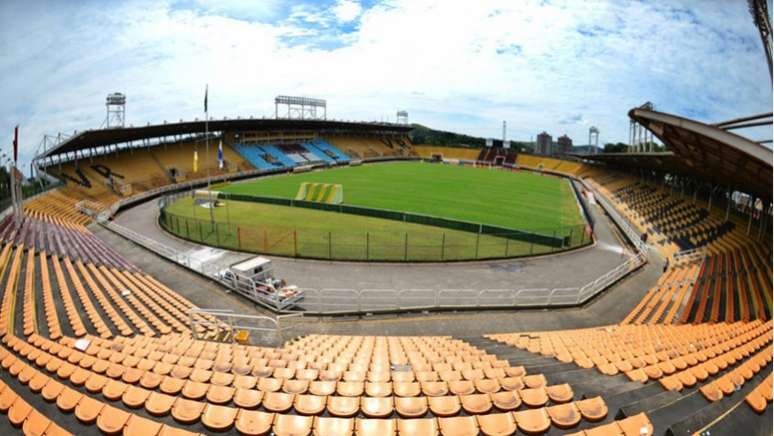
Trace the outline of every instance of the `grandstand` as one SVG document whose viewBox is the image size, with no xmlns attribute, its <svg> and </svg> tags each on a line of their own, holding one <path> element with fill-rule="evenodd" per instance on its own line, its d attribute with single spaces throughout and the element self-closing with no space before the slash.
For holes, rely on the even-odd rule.
<svg viewBox="0 0 774 436">
<path fill-rule="evenodd" d="M 650 235 L 649 269 L 660 270 L 664 256 L 671 260 L 661 277 L 637 290 L 638 297 L 624 318 L 602 325 L 577 322 L 595 303 L 555 311 L 569 320 L 555 323 L 556 330 L 513 328 L 518 314 L 500 312 L 506 323 L 483 322 L 484 335 L 431 335 L 424 327 L 443 322 L 444 315 L 420 317 L 393 333 L 377 321 L 328 321 L 301 324 L 292 339 L 276 342 L 257 336 L 254 343 L 236 343 L 240 333 L 216 314 L 194 310 L 211 297 L 195 294 L 197 276 L 188 276 L 179 288 L 169 284 L 171 277 L 150 275 L 118 247 L 99 237 L 103 229 L 81 210 L 114 214 L 131 201 L 145 201 L 159 191 L 191 188 L 208 182 L 286 171 L 297 165 L 347 164 L 348 160 L 442 156 L 446 159 L 475 160 L 482 155 L 492 162 L 492 151 L 417 146 L 405 140 L 406 126 L 310 121 L 247 120 L 210 122 L 211 131 L 224 140 L 225 169 L 201 156 L 198 171 L 192 170 L 192 139 L 119 150 L 90 158 L 82 152 L 107 145 L 199 132 L 201 122 L 85 132 L 38 157 L 35 164 L 66 185 L 26 201 L 24 222 L 17 226 L 9 216 L 0 223 L 0 404 L 2 433 L 173 435 L 227 432 L 245 434 L 471 435 L 550 434 L 611 435 L 688 434 L 705 430 L 715 434 L 771 432 L 772 274 L 769 209 L 772 154 L 704 125 L 700 130 L 676 117 L 639 110 L 629 115 L 640 120 L 657 118 L 674 132 L 684 128 L 698 145 L 712 138 L 720 155 L 736 155 L 741 168 L 760 167 L 764 177 L 723 179 L 729 191 L 679 192 L 655 177 L 637 177 L 643 160 L 665 157 L 621 156 L 569 161 L 521 154 L 505 162 L 519 168 L 570 176 L 610 203 L 631 227 Z M 680 161 L 698 159 L 687 154 L 701 147 L 673 148 L 670 136 L 663 137 L 676 173 L 713 184 L 715 169 L 707 162 L 706 174 L 680 169 Z M 732 189 L 758 196 L 766 206 L 756 219 L 735 206 L 728 192 Z M 597 299 L 618 299 L 620 287 L 638 287 L 651 276 L 635 272 L 631 282 L 615 284 Z M 246 132 L 285 131 L 282 142 L 272 133 L 261 143 L 246 142 Z"/>
</svg>

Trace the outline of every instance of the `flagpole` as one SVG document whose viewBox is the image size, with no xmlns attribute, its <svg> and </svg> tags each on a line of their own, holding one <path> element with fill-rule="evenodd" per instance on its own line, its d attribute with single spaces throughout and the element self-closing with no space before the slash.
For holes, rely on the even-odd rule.
<svg viewBox="0 0 774 436">
<path fill-rule="evenodd" d="M 206 147 L 207 177 L 207 190 L 210 191 L 211 185 L 210 175 L 209 144 L 208 121 L 209 117 L 208 116 L 208 86 L 207 84 L 205 94 L 205 131 Z M 214 209 L 215 205 L 210 192 L 210 213 L 211 223 L 214 224 Z"/>
</svg>

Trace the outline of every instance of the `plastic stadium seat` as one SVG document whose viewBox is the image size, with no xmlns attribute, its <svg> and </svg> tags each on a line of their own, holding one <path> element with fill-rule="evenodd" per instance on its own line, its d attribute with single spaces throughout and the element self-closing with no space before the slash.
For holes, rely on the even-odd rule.
<svg viewBox="0 0 774 436">
<path fill-rule="evenodd" d="M 396 434 L 396 421 L 393 419 L 362 419 L 358 418 L 356 421 L 356 436 L 387 436 Z"/>
<path fill-rule="evenodd" d="M 400 416 L 408 418 L 416 418 L 426 415 L 428 408 L 427 397 L 395 397 L 395 409 Z"/>
<path fill-rule="evenodd" d="M 43 435 L 52 424 L 52 421 L 36 410 L 32 409 L 24 421 L 22 426 L 22 430 L 25 435 L 36 436 Z"/>
<path fill-rule="evenodd" d="M 581 414 L 576 405 L 572 403 L 568 403 L 545 408 L 550 417 L 553 424 L 560 428 L 569 428 L 573 427 L 579 423 L 581 419 Z"/>
<path fill-rule="evenodd" d="M 73 411 L 83 396 L 82 394 L 68 387 L 64 387 L 64 388 L 59 394 L 56 398 L 56 403 L 60 410 L 64 412 L 69 412 Z M 3 406 L 2 395 L 0 395 L 0 410 L 3 410 Z M 5 394 L 8 389 L 2 393 Z"/>
<path fill-rule="evenodd" d="M 475 436 L 479 434 L 478 424 L 475 417 L 471 416 L 464 416 L 460 417 L 438 418 L 441 435 L 446 436 Z"/>
<path fill-rule="evenodd" d="M 756 413 L 761 414 L 766 410 L 767 402 L 765 397 L 757 390 L 753 390 L 745 396 L 745 401 Z"/>
<path fill-rule="evenodd" d="M 124 392 L 128 389 L 128 385 L 120 381 L 115 380 L 111 380 L 103 387 L 102 392 L 103 396 L 111 401 L 116 401 L 122 398 Z"/>
<path fill-rule="evenodd" d="M 524 389 L 518 392 L 524 404 L 530 407 L 542 407 L 550 400 L 544 388 L 533 388 L 531 389 Z"/>
<path fill-rule="evenodd" d="M 534 409 L 515 412 L 512 412 L 516 421 L 518 428 L 525 433 L 542 433 L 548 430 L 551 424 L 551 420 L 548 414 L 544 408 L 537 408 L 539 409 Z"/>
<path fill-rule="evenodd" d="M 45 400 L 50 401 L 55 401 L 60 394 L 64 390 L 64 385 L 55 380 L 56 379 L 51 378 L 41 391 L 41 394 Z M 4 400 L 5 390 L 0 395 L 0 410 L 7 410 L 8 407 L 10 407 L 10 403 L 4 408 L 3 406 L 5 402 Z"/>
<path fill-rule="evenodd" d="M 439 416 L 449 416 L 456 415 L 461 410 L 461 404 L 458 396 L 444 396 L 442 397 L 428 397 L 428 401 L 429 407 L 433 414 Z"/>
<path fill-rule="evenodd" d="M 172 415 L 175 420 L 185 424 L 194 422 L 199 420 L 206 404 L 198 401 L 189 400 L 182 398 L 177 398 L 172 409 Z"/>
<path fill-rule="evenodd" d="M 31 412 L 33 410 L 30 404 L 26 402 L 23 398 L 17 396 L 17 398 L 8 410 L 7 415 L 8 419 L 13 425 L 18 427 L 22 425 L 25 420 Z"/>
<path fill-rule="evenodd" d="M 115 434 L 121 432 L 124 428 L 132 415 L 131 414 L 120 409 L 109 405 L 106 405 L 100 412 L 97 418 L 97 427 L 103 432 L 109 434 Z"/>
<path fill-rule="evenodd" d="M 475 385 L 470 381 L 449 381 L 448 384 L 450 392 L 456 395 L 467 395 L 475 393 Z"/>
<path fill-rule="evenodd" d="M 360 397 L 329 396 L 327 399 L 326 407 L 329 413 L 332 415 L 340 417 L 350 417 L 356 415 L 360 407 Z"/>
<path fill-rule="evenodd" d="M 391 415 L 393 411 L 393 397 L 363 397 L 360 401 L 360 407 L 363 414 L 370 418 L 384 418 Z M 324 397 L 314 397 L 323 399 L 323 408 L 324 406 Z M 298 407 L 296 407 L 297 411 Z"/>
<path fill-rule="evenodd" d="M 555 403 L 563 403 L 567 402 L 572 401 L 574 394 L 569 384 L 565 383 L 565 384 L 550 386 L 546 387 L 546 392 L 551 401 Z"/>
<path fill-rule="evenodd" d="M 263 397 L 263 393 L 254 389 L 237 389 L 234 395 L 234 404 L 244 409 L 252 409 L 256 407 L 260 404 Z"/>
<path fill-rule="evenodd" d="M 418 382 L 393 382 L 393 388 L 395 396 L 404 397 L 412 397 L 419 396 L 421 392 L 420 385 Z"/>
<path fill-rule="evenodd" d="M 521 399 L 516 391 L 503 391 L 499 392 L 490 394 L 491 400 L 495 407 L 501 410 L 505 411 L 509 411 L 516 410 L 521 404 Z"/>
<path fill-rule="evenodd" d="M 145 408 L 151 415 L 160 416 L 167 415 L 171 410 L 177 398 L 177 397 L 156 392 L 152 392 L 145 402 Z"/>
<path fill-rule="evenodd" d="M 597 396 L 592 398 L 581 400 L 574 403 L 578 408 L 585 419 L 591 421 L 598 421 L 605 418 L 607 415 L 608 410 L 606 405 L 601 397 Z"/>
<path fill-rule="evenodd" d="M 275 415 L 270 413 L 254 410 L 240 409 L 237 414 L 235 422 L 235 427 L 239 432 L 241 434 L 247 436 L 259 436 L 267 434 L 270 432 Z"/>
<path fill-rule="evenodd" d="M 477 415 L 476 418 L 480 429 L 483 434 L 489 436 L 506 436 L 514 434 L 517 430 L 517 426 L 512 414 L 510 413 L 494 413 L 496 414 L 481 415 Z"/>
<path fill-rule="evenodd" d="M 274 424 L 272 430 L 276 436 L 288 436 L 305 435 L 311 433 L 313 422 L 313 417 L 309 416 L 278 414 L 275 418 Z"/>
<path fill-rule="evenodd" d="M 82 422 L 89 424 L 95 421 L 105 404 L 88 396 L 82 396 L 82 397 L 75 409 L 75 416 Z"/>
<path fill-rule="evenodd" d="M 649 436 L 653 435 L 654 430 L 653 426 L 647 417 L 645 413 L 640 413 L 638 414 L 624 419 L 617 422 L 622 432 L 626 435 Z"/>
<path fill-rule="evenodd" d="M 354 430 L 354 420 L 350 418 L 317 417 L 315 416 L 313 424 L 313 434 L 316 436 L 345 436 L 352 435 Z"/>
<path fill-rule="evenodd" d="M 523 389 L 525 386 L 523 380 L 521 376 L 515 377 L 510 377 L 500 378 L 499 382 L 501 386 L 504 390 L 514 391 Z"/>
<path fill-rule="evenodd" d="M 436 419 L 432 418 L 428 419 L 400 419 L 397 421 L 398 427 L 398 434 L 401 436 L 434 436 L 438 435 L 438 425 Z"/>
<path fill-rule="evenodd" d="M 534 375 L 527 375 L 523 377 L 523 381 L 525 385 L 529 388 L 541 388 L 547 386 L 547 380 L 543 374 L 538 374 Z"/>
<path fill-rule="evenodd" d="M 230 387 L 211 384 L 207 392 L 206 397 L 207 401 L 211 403 L 224 404 L 230 402 L 234 396 L 235 390 L 234 388 Z"/>
<path fill-rule="evenodd" d="M 236 417 L 238 409 L 231 407 L 208 404 L 205 407 L 201 417 L 202 424 L 209 429 L 215 431 L 224 431 L 232 426 Z"/>
<path fill-rule="evenodd" d="M 301 394 L 295 396 L 295 398 L 293 406 L 298 413 L 305 415 L 316 415 L 325 410 L 326 404 L 326 397 L 313 395 L 305 395 Z"/>
<path fill-rule="evenodd" d="M 422 393 L 427 396 L 442 396 L 447 395 L 449 391 L 448 386 L 446 382 L 437 382 L 425 381 L 420 383 Z M 498 387 L 499 390 L 499 384 Z"/>
<path fill-rule="evenodd" d="M 336 382 L 324 381 L 312 381 L 309 386 L 309 393 L 320 396 L 325 396 L 332 395 L 336 390 Z"/>
<path fill-rule="evenodd" d="M 500 391 L 500 385 L 497 380 L 491 379 L 480 379 L 474 381 L 475 389 L 480 393 L 492 393 Z"/>
</svg>

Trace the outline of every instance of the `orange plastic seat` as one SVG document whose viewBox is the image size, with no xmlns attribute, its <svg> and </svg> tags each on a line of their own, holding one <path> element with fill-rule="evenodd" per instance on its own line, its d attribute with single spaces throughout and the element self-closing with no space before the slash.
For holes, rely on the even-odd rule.
<svg viewBox="0 0 774 436">
<path fill-rule="evenodd" d="M 340 417 L 350 417 L 358 413 L 360 398 L 358 397 L 328 396 L 326 405 L 328 412 L 332 415 Z"/>
<path fill-rule="evenodd" d="M 525 385 L 529 388 L 541 388 L 547 386 L 547 380 L 543 374 L 538 374 L 534 375 L 527 375 L 523 377 L 523 381 Z"/>
<path fill-rule="evenodd" d="M 525 387 L 522 377 L 507 377 L 499 379 L 499 382 L 502 388 L 502 389 L 510 391 L 520 390 Z"/>
<path fill-rule="evenodd" d="M 526 433 L 542 433 L 548 430 L 551 424 L 551 420 L 545 408 L 538 408 L 515 412 L 512 412 L 515 420 L 519 429 Z"/>
<path fill-rule="evenodd" d="M 591 421 L 598 421 L 604 419 L 607 415 L 608 409 L 601 396 L 590 398 L 574 402 L 580 411 L 584 419 Z"/>
<path fill-rule="evenodd" d="M 347 418 L 323 417 L 314 417 L 313 428 L 313 434 L 316 436 L 348 436 L 353 434 L 355 419 Z"/>
<path fill-rule="evenodd" d="M 392 395 L 392 382 L 365 382 L 365 393 L 370 397 L 386 397 Z"/>
<path fill-rule="evenodd" d="M 131 415 L 126 423 L 126 425 L 123 430 L 123 436 L 142 436 L 157 435 L 160 431 L 163 424 L 137 415 Z"/>
<path fill-rule="evenodd" d="M 395 397 L 395 409 L 400 416 L 410 418 L 416 418 L 424 416 L 428 409 L 427 397 Z"/>
<path fill-rule="evenodd" d="M 427 396 L 443 396 L 448 394 L 448 386 L 446 382 L 435 382 L 428 381 L 424 382 L 420 382 L 420 385 L 422 393 Z"/>
<path fill-rule="evenodd" d="M 205 403 L 186 399 L 181 397 L 176 399 L 172 409 L 172 417 L 179 422 L 188 424 L 199 420 L 204 409 Z"/>
<path fill-rule="evenodd" d="M 393 401 L 392 397 L 363 397 L 360 401 L 360 409 L 364 415 L 370 418 L 383 418 L 392 414 L 393 410 Z"/>
<path fill-rule="evenodd" d="M 545 389 L 543 388 L 532 388 L 528 389 L 524 389 L 518 392 L 524 404 L 530 407 L 542 407 L 547 403 L 549 399 Z"/>
<path fill-rule="evenodd" d="M 223 404 L 227 403 L 231 401 L 235 393 L 235 389 L 231 387 L 217 385 L 211 384 L 207 392 L 206 398 L 208 402 L 218 404 Z"/>
<path fill-rule="evenodd" d="M 325 410 L 326 404 L 326 397 L 311 395 L 305 395 L 301 394 L 295 396 L 294 404 L 293 405 L 295 409 L 299 414 L 308 415 L 316 415 L 321 413 Z"/>
<path fill-rule="evenodd" d="M 184 397 L 188 399 L 198 400 L 205 397 L 211 385 L 204 383 L 189 380 L 185 382 L 185 383 L 181 392 Z"/>
<path fill-rule="evenodd" d="M 25 435 L 32 436 L 42 436 L 52 424 L 52 421 L 36 410 L 32 409 L 24 420 L 22 427 L 22 431 Z M 52 434 L 56 433 L 52 430 Z"/>
<path fill-rule="evenodd" d="M 414 397 L 420 395 L 421 391 L 420 383 L 416 382 L 393 382 L 393 390 L 395 395 L 401 397 Z"/>
<path fill-rule="evenodd" d="M 100 412 L 105 405 L 106 404 L 87 396 L 82 396 L 82 397 L 75 409 L 75 416 L 82 422 L 89 424 L 96 420 Z"/>
<path fill-rule="evenodd" d="M 51 377 L 47 383 L 41 391 L 41 394 L 45 400 L 50 401 L 55 401 L 60 394 L 64 390 L 64 385 L 52 378 Z M 10 407 L 10 403 L 3 409 L 3 405 L 5 402 L 3 398 L 6 391 L 3 391 L 0 395 L 0 410 L 7 410 L 8 407 Z"/>
<path fill-rule="evenodd" d="M 253 410 L 240 409 L 237 414 L 234 426 L 239 432 L 241 434 L 245 436 L 260 436 L 268 434 L 270 432 L 274 418 L 274 414 L 261 411 Z"/>
<path fill-rule="evenodd" d="M 249 409 L 253 409 L 259 405 L 262 399 L 262 392 L 254 389 L 244 389 L 240 388 L 236 390 L 233 399 L 234 404 L 241 408 Z"/>
<path fill-rule="evenodd" d="M 470 414 L 480 414 L 488 412 L 491 409 L 492 405 L 489 394 L 473 394 L 469 395 L 464 395 L 460 396 L 463 409 Z"/>
<path fill-rule="evenodd" d="M 565 383 L 566 384 L 556 385 L 546 387 L 546 392 L 551 401 L 558 403 L 563 403 L 567 402 L 572 401 L 574 394 L 569 384 Z"/>
<path fill-rule="evenodd" d="M 145 408 L 151 415 L 160 416 L 167 415 L 173 407 L 177 397 L 153 391 L 149 396 L 145 402 Z"/>
<path fill-rule="evenodd" d="M 332 395 L 336 390 L 336 382 L 328 381 L 314 381 L 310 383 L 308 391 L 309 393 L 320 396 L 325 396 Z"/>
<path fill-rule="evenodd" d="M 497 380 L 493 379 L 479 379 L 474 381 L 474 385 L 476 390 L 480 393 L 491 393 L 498 392 L 501 387 Z"/>
<path fill-rule="evenodd" d="M 186 380 L 170 376 L 164 377 L 159 386 L 159 388 L 162 392 L 166 394 L 175 395 L 181 392 L 186 383 Z"/>
<path fill-rule="evenodd" d="M 398 435 L 403 436 L 434 436 L 438 435 L 438 425 L 436 419 L 431 418 L 429 419 L 401 419 L 397 420 L 398 430 Z"/>
<path fill-rule="evenodd" d="M 132 414 L 110 405 L 105 405 L 100 412 L 97 418 L 97 427 L 103 432 L 109 434 L 116 434 L 122 431 L 132 415 Z"/>
<path fill-rule="evenodd" d="M 277 414 L 274 423 L 272 430 L 276 436 L 297 436 L 306 435 L 311 432 L 313 423 L 313 417 L 308 416 L 281 414 Z"/>
<path fill-rule="evenodd" d="M 756 390 L 753 390 L 745 396 L 745 401 L 756 413 L 761 414 L 766 410 L 767 402 L 765 397 L 761 393 Z"/>
<path fill-rule="evenodd" d="M 647 417 L 645 413 L 641 413 L 624 419 L 617 422 L 624 435 L 651 436 L 653 435 L 654 430 L 653 426 Z"/>
<path fill-rule="evenodd" d="M 467 395 L 475 393 L 475 386 L 472 381 L 449 381 L 448 383 L 449 391 L 456 395 Z"/>
<path fill-rule="evenodd" d="M 452 416 L 458 414 L 461 408 L 461 404 L 458 396 L 445 396 L 441 397 L 428 397 L 428 405 L 433 414 L 439 416 Z"/>
<path fill-rule="evenodd" d="M 356 436 L 385 436 L 394 435 L 396 432 L 396 421 L 393 419 L 364 419 L 358 418 L 356 421 Z"/>
<path fill-rule="evenodd" d="M 68 387 L 64 387 L 64 388 L 56 398 L 56 403 L 59 408 L 60 409 L 65 412 L 70 412 L 74 410 L 79 402 L 83 396 L 82 394 Z M 6 391 L 10 391 L 10 389 L 6 389 L 0 396 L 0 410 L 3 410 L 2 394 L 6 394 Z"/>
<path fill-rule="evenodd" d="M 501 410 L 505 411 L 509 411 L 516 410 L 521 404 L 521 399 L 516 391 L 502 391 L 500 392 L 490 394 L 491 400 L 495 407 Z"/>
<path fill-rule="evenodd" d="M 510 413 L 493 413 L 495 414 L 477 415 L 476 418 L 479 428 L 484 435 L 491 436 L 508 436 L 513 434 L 517 431 L 517 426 L 512 414 Z"/>
<path fill-rule="evenodd" d="M 18 396 L 10 387 L 4 386 L 4 388 L 0 394 L 0 411 L 7 412 L 11 407 L 16 400 L 17 400 Z"/>
<path fill-rule="evenodd" d="M 463 416 L 461 417 L 454 417 L 438 418 L 438 421 L 441 435 L 446 436 L 477 436 L 479 433 L 478 423 L 475 417 L 471 416 Z"/>
<path fill-rule="evenodd" d="M 280 392 L 265 392 L 262 402 L 265 409 L 271 412 L 279 412 L 283 413 L 288 411 L 292 407 L 294 399 L 294 395 Z"/>
<path fill-rule="evenodd" d="M 581 418 L 581 414 L 576 405 L 572 403 L 568 403 L 545 408 L 550 418 L 554 425 L 560 428 L 572 428 L 580 422 Z"/>
<path fill-rule="evenodd" d="M 128 386 L 128 387 L 122 396 L 122 400 L 127 407 L 133 408 L 137 408 L 142 407 L 149 396 L 151 391 L 135 386 Z"/>
<path fill-rule="evenodd" d="M 18 427 L 22 425 L 32 411 L 33 410 L 30 404 L 26 402 L 22 397 L 18 397 L 11 406 L 8 410 L 7 415 L 8 419 L 11 423 L 13 425 Z"/>
<path fill-rule="evenodd" d="M 232 407 L 209 404 L 205 406 L 205 407 L 201 417 L 202 424 L 209 429 L 215 431 L 224 431 L 232 426 L 236 418 L 238 409 Z"/>
<path fill-rule="evenodd" d="M 39 372 L 29 381 L 28 386 L 31 391 L 35 393 L 39 393 L 45 386 L 49 381 L 50 377 L 45 374 L 41 372 Z"/>
</svg>

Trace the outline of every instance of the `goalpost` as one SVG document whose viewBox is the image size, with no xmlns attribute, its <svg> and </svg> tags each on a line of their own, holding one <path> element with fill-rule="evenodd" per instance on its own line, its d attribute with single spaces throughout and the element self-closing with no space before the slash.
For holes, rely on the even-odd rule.
<svg viewBox="0 0 774 436">
<path fill-rule="evenodd" d="M 304 182 L 299 187 L 295 200 L 302 201 L 317 202 L 331 204 L 341 204 L 343 201 L 343 186 L 340 184 L 332 184 L 308 182 Z"/>
</svg>

